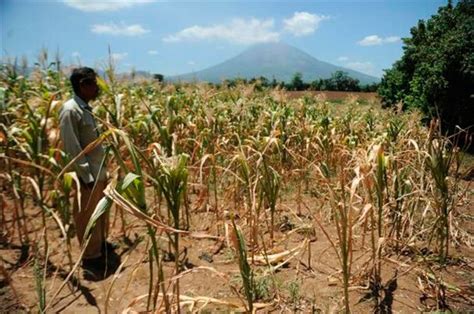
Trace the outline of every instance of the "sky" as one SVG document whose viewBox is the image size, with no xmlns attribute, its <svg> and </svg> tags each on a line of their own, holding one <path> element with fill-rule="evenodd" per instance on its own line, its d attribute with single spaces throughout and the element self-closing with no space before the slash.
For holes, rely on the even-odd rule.
<svg viewBox="0 0 474 314">
<path fill-rule="evenodd" d="M 53 58 L 57 51 L 65 64 L 80 64 L 97 68 L 103 67 L 108 57 L 109 48 L 119 71 L 126 72 L 132 69 L 167 75 L 174 75 L 198 71 L 219 63 L 237 55 L 254 44 L 272 42 L 283 42 L 299 48 L 317 59 L 379 77 L 403 54 L 401 38 L 409 37 L 411 28 L 421 19 L 427 20 L 448 0 L 383 0 L 359 1 L 355 0 L 311 1 L 296 0 L 274 1 L 209 1 L 98 0 L 0 0 L 0 22 L 2 59 L 27 56 L 30 64 L 34 64 L 41 49 L 46 48 Z"/>
</svg>

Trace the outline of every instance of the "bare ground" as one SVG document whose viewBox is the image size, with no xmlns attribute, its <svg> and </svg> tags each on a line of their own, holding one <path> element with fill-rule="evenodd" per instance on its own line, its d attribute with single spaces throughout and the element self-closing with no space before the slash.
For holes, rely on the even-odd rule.
<svg viewBox="0 0 474 314">
<path fill-rule="evenodd" d="M 343 298 L 340 268 L 333 247 L 317 225 L 314 234 L 298 227 L 311 225 L 314 221 L 307 212 L 318 213 L 319 203 L 308 195 L 304 196 L 301 216 L 296 214 L 297 206 L 294 195 L 290 194 L 285 196 L 279 206 L 279 229 L 275 234 L 274 252 L 283 251 L 298 247 L 308 238 L 310 242 L 301 249 L 298 254 L 275 272 L 273 276 L 261 276 L 269 267 L 253 266 L 259 285 L 263 292 L 259 302 L 268 305 L 259 312 L 338 312 L 343 308 Z M 56 293 L 71 269 L 66 252 L 66 244 L 55 224 L 49 224 L 47 232 L 49 244 L 48 265 L 46 275 L 46 303 L 50 306 L 48 311 L 71 313 L 121 312 L 128 309 L 132 311 L 145 311 L 150 275 L 147 249 L 149 245 L 145 228 L 142 222 L 126 214 L 126 225 L 123 226 L 118 210 L 113 207 L 111 220 L 112 226 L 109 239 L 120 245 L 116 251 L 120 255 L 122 266 L 116 273 L 103 280 L 97 281 L 86 280 L 80 267 L 54 299 Z M 386 255 L 382 264 L 382 281 L 386 289 L 380 293 L 380 300 L 386 304 L 385 312 L 406 313 L 434 310 L 443 296 L 449 309 L 467 313 L 474 309 L 474 249 L 466 246 L 451 247 L 451 262 L 443 268 L 434 262 L 429 250 L 420 255 L 407 250 L 398 255 Z M 235 252 L 227 246 L 223 225 L 217 225 L 213 207 L 209 205 L 199 212 L 193 211 L 190 230 L 198 230 L 210 234 L 224 236 L 222 242 L 211 239 L 192 239 L 184 236 L 181 247 L 186 256 L 185 273 L 180 280 L 181 295 L 191 297 L 203 296 L 239 304 L 243 310 L 242 302 L 233 287 L 243 296 L 242 284 Z M 38 299 L 35 287 L 33 248 L 20 245 L 17 234 L 13 234 L 15 221 L 7 214 L 12 212 L 13 204 L 8 195 L 4 195 L 2 222 L 0 290 L 0 313 L 37 311 Z M 365 276 L 370 252 L 368 237 L 362 247 L 362 238 L 356 238 L 350 295 L 353 313 L 366 313 L 374 311 Z M 29 220 L 30 239 L 39 240 L 42 234 L 38 209 L 30 205 L 27 214 L 37 218 Z M 473 233 L 473 193 L 469 192 L 460 208 L 470 218 L 462 225 L 469 232 Z M 209 304 L 203 312 L 229 312 L 229 306 Z M 321 217 L 315 216 L 320 218 L 326 231 L 333 241 L 337 241 L 335 229 Z M 173 275 L 173 261 L 167 261 L 164 268 L 165 278 L 169 280 Z M 72 261 L 76 261 L 79 254 L 78 242 L 73 238 Z M 164 251 L 168 248 L 166 236 L 162 235 L 160 242 Z M 230 204 L 220 203 L 220 210 L 230 207 Z M 236 222 L 244 227 L 246 222 L 242 219 Z M 267 231 L 264 237 L 268 246 L 269 235 Z"/>
</svg>

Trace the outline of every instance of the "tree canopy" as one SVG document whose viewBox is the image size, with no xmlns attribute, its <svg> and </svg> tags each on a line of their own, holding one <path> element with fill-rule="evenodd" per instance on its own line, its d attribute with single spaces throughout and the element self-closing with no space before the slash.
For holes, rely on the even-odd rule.
<svg viewBox="0 0 474 314">
<path fill-rule="evenodd" d="M 470 133 L 474 124 L 474 90 L 474 2 L 470 0 L 460 0 L 454 8 L 450 0 L 446 6 L 439 8 L 438 12 L 426 21 L 421 20 L 411 30 L 411 37 L 403 39 L 404 43 L 404 53 L 401 59 L 396 62 L 391 69 L 386 70 L 378 91 L 385 106 L 392 106 L 401 102 L 404 108 L 419 108 L 424 113 L 426 118 L 440 116 L 444 129 L 452 132 L 456 130 L 456 126 L 467 128 L 471 127 Z"/>
<path fill-rule="evenodd" d="M 347 72 L 341 71 L 337 71 L 332 74 L 330 78 L 323 78 L 317 79 L 311 82 L 305 82 L 301 72 L 296 72 L 290 82 L 278 81 L 274 78 L 270 80 L 263 76 L 255 77 L 250 79 L 240 78 L 227 79 L 223 81 L 223 85 L 231 87 L 237 86 L 240 83 L 245 83 L 255 84 L 255 88 L 259 90 L 270 87 L 272 88 L 279 87 L 292 91 L 303 91 L 307 90 L 326 91 L 369 92 L 373 92 L 377 91 L 378 83 L 375 82 L 371 84 L 361 85 L 359 80 L 349 76 Z M 215 84 L 218 86 L 221 84 Z"/>
</svg>

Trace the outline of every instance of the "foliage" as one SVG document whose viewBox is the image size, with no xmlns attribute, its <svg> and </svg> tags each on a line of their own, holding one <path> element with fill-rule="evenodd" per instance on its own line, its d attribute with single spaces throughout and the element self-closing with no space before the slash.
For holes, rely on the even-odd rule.
<svg viewBox="0 0 474 314">
<path fill-rule="evenodd" d="M 153 79 L 158 81 L 159 82 L 163 82 L 164 80 L 164 75 L 162 74 L 156 73 L 158 74 L 153 74 Z"/>
<path fill-rule="evenodd" d="M 239 266 L 240 272 L 242 279 L 245 293 L 247 300 L 247 304 L 249 312 L 253 313 L 253 303 L 255 296 L 256 298 L 254 273 L 249 264 L 247 260 L 247 249 L 244 238 L 240 229 L 236 225 L 234 220 L 232 220 L 232 223 L 236 241 L 235 248 L 238 254 L 239 260 Z"/>
<path fill-rule="evenodd" d="M 289 295 L 290 303 L 296 306 L 300 300 L 301 296 L 301 283 L 297 280 L 293 280 L 288 283 L 287 289 L 289 293 Z"/>
<path fill-rule="evenodd" d="M 359 80 L 351 78 L 346 72 L 342 71 L 335 71 L 331 76 L 331 78 L 327 79 L 320 79 L 312 82 L 311 85 L 312 89 L 317 90 L 322 90 L 343 91 L 360 91 L 361 89 L 359 82 Z"/>
<path fill-rule="evenodd" d="M 254 84 L 257 91 L 261 91 L 270 88 L 286 88 L 287 90 L 296 91 L 312 90 L 321 91 L 351 91 L 356 92 L 360 91 L 365 92 L 376 92 L 380 83 L 376 83 L 361 85 L 358 79 L 355 79 L 349 76 L 347 72 L 341 71 L 337 71 L 332 73 L 331 77 L 326 79 L 323 78 L 315 80 L 311 82 L 305 82 L 302 73 L 296 72 L 293 76 L 290 82 L 279 82 L 274 77 L 271 81 L 267 78 L 262 76 L 249 79 L 241 78 L 228 79 L 224 80 L 222 84 L 211 84 L 211 86 L 221 87 L 226 86 L 227 88 L 245 84 Z"/>
<path fill-rule="evenodd" d="M 466 128 L 474 126 L 474 121 L 472 96 L 474 92 L 474 3 L 470 0 L 462 0 L 457 3 L 454 8 L 450 1 L 446 6 L 439 8 L 438 13 L 425 22 L 421 20 L 411 30 L 411 37 L 404 39 L 404 53 L 401 59 L 395 63 L 391 69 L 387 70 L 382 80 L 379 91 L 385 106 L 393 106 L 400 102 L 403 103 L 404 108 L 420 108 L 427 118 L 440 115 L 444 129 L 454 131 L 456 125 Z"/>
<path fill-rule="evenodd" d="M 297 72 L 298 73 L 295 73 L 291 81 L 288 85 L 288 89 L 293 90 L 300 91 L 305 89 L 306 87 L 305 83 L 303 82 L 303 78 L 301 73 Z"/>
</svg>

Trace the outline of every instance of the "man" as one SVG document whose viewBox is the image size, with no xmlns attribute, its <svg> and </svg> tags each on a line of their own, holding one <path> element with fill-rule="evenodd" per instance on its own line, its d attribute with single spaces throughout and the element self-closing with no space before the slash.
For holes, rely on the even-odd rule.
<svg viewBox="0 0 474 314">
<path fill-rule="evenodd" d="M 95 141 L 100 136 L 89 102 L 97 98 L 99 94 L 99 90 L 96 79 L 96 74 L 93 69 L 87 67 L 75 68 L 70 77 L 74 93 L 74 97 L 63 104 L 60 114 L 60 132 L 65 152 L 73 159 L 84 150 L 87 145 Z M 75 222 L 76 232 L 79 242 L 83 246 L 85 229 L 97 204 L 103 196 L 107 178 L 104 162 L 104 148 L 98 144 L 95 148 L 81 156 L 74 164 L 74 169 L 80 181 L 80 203 L 76 197 L 73 208 L 73 217 Z M 106 265 L 105 257 L 108 246 L 106 240 L 108 225 L 108 213 L 102 216 L 97 222 L 83 256 L 83 267 L 92 270 L 102 270 Z"/>
</svg>

